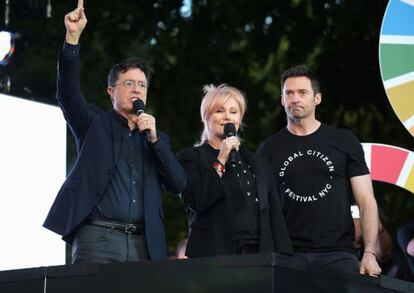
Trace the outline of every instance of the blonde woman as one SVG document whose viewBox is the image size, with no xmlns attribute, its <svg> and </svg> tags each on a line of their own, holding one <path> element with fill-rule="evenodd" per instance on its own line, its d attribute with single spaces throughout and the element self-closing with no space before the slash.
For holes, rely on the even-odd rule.
<svg viewBox="0 0 414 293">
<path fill-rule="evenodd" d="M 223 84 L 217 87 L 211 86 L 204 86 L 204 95 L 200 110 L 204 128 L 200 142 L 195 146 L 180 151 L 177 156 L 187 174 L 187 186 L 181 196 L 187 211 L 189 228 L 189 233 L 186 252 L 187 257 L 204 257 L 228 254 L 239 254 L 272 252 L 291 253 L 292 249 L 284 221 L 282 217 L 278 194 L 271 176 L 266 171 L 266 164 L 263 160 L 253 153 L 244 149 L 238 136 L 234 135 L 227 137 L 224 134 L 225 125 L 230 123 L 234 125 L 236 132 L 240 129 L 246 108 L 245 96 L 236 88 Z M 230 152 L 235 152 L 236 161 L 230 160 Z"/>
</svg>

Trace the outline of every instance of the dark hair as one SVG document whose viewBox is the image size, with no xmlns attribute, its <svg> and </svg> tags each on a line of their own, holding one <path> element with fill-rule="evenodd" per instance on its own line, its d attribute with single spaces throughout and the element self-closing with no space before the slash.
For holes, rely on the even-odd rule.
<svg viewBox="0 0 414 293">
<path fill-rule="evenodd" d="M 314 92 L 314 94 L 318 94 L 320 91 L 319 81 L 318 80 L 316 74 L 307 67 L 304 65 L 299 65 L 290 68 L 283 72 L 281 79 L 281 89 L 283 92 L 283 87 L 285 82 L 288 78 L 295 77 L 304 77 L 308 78 L 311 82 L 312 88 Z"/>
<path fill-rule="evenodd" d="M 149 86 L 151 75 L 153 71 L 152 67 L 150 66 L 148 62 L 142 59 L 133 57 L 130 57 L 114 65 L 110 71 L 107 80 L 108 86 L 114 86 L 116 83 L 119 77 L 119 73 L 124 73 L 131 69 L 135 69 L 137 68 L 141 70 L 142 70 L 146 77 Z"/>
</svg>

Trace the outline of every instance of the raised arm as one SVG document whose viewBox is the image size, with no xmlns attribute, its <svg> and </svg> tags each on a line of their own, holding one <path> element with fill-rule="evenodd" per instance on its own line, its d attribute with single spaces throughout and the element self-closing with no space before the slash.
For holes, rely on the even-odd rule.
<svg viewBox="0 0 414 293">
<path fill-rule="evenodd" d="M 83 0 L 78 0 L 78 4 L 76 9 L 66 14 L 64 18 L 64 21 L 66 29 L 66 39 L 65 37 L 66 42 L 73 45 L 77 45 L 79 42 L 80 36 L 86 25 L 87 21 L 83 5 Z"/>
<path fill-rule="evenodd" d="M 57 98 L 66 120 L 67 121 L 76 137 L 81 137 L 86 131 L 88 127 L 91 115 L 84 97 L 81 91 L 79 69 L 80 71 L 79 42 L 80 36 L 86 25 L 86 17 L 84 12 L 83 1 L 79 0 L 78 7 L 74 10 L 66 14 L 64 18 L 64 23 L 66 27 L 66 35 L 65 42 L 59 60 L 57 79 Z"/>
</svg>

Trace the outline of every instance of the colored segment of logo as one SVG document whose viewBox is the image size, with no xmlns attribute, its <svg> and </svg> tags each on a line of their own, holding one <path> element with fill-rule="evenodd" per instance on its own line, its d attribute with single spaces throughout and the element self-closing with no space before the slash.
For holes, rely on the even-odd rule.
<svg viewBox="0 0 414 293">
<path fill-rule="evenodd" d="M 414 15 L 414 0 L 390 0 L 387 7 L 383 20 L 380 36 L 379 53 L 381 74 L 384 86 L 389 100 L 395 112 L 407 130 L 414 136 L 414 27 L 413 23 Z"/>
<path fill-rule="evenodd" d="M 372 179 L 376 181 L 380 181 L 396 185 L 414 193 L 414 152 L 398 147 L 388 145 L 371 143 L 364 143 L 362 144 L 365 155 L 365 159 L 371 173 Z"/>
</svg>

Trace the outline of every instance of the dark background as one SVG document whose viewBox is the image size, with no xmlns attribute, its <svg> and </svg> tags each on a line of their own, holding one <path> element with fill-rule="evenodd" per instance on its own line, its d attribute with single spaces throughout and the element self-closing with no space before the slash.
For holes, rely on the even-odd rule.
<svg viewBox="0 0 414 293">
<path fill-rule="evenodd" d="M 384 91 L 378 62 L 378 43 L 381 24 L 388 0 L 346 0 L 316 1 L 286 0 L 282 1 L 268 0 L 255 1 L 247 0 L 207 0 L 193 1 L 191 7 L 185 7 L 180 0 L 157 1 L 129 0 L 85 0 L 85 10 L 88 22 L 81 40 L 81 75 L 83 92 L 89 101 L 108 109 L 112 106 L 106 92 L 106 76 L 112 65 L 128 56 L 138 56 L 149 60 L 155 70 L 148 96 L 148 109 L 156 116 L 158 127 L 170 135 L 175 152 L 198 141 L 202 128 L 199 111 L 203 85 L 228 83 L 244 91 L 247 95 L 248 109 L 244 122 L 246 126 L 242 136 L 250 149 L 254 151 L 265 138 L 285 125 L 286 118 L 280 103 L 280 74 L 287 67 L 298 64 L 306 64 L 316 71 L 321 82 L 323 101 L 317 113 L 319 119 L 332 125 L 351 129 L 362 142 L 375 142 L 393 145 L 408 149 L 412 149 L 413 139 L 395 115 Z M 55 83 L 57 58 L 65 33 L 63 15 L 75 8 L 77 1 L 51 0 L 52 17 L 46 17 L 47 0 L 11 0 L 10 22 L 8 28 L 16 33 L 16 50 L 8 65 L 0 67 L 0 77 L 9 76 L 12 83 L 11 94 L 55 105 Z M 394 237 L 398 227 L 414 217 L 414 198 L 410 192 L 384 183 L 375 182 L 374 186 L 382 221 Z M 169 251 L 173 252 L 178 241 L 187 235 L 185 213 L 177 196 L 165 195 L 165 206 Z M 69 133 L 68 169 L 72 166 L 76 153 Z M 3 20 L 5 1 L 1 1 L 1 20 Z"/>
</svg>

